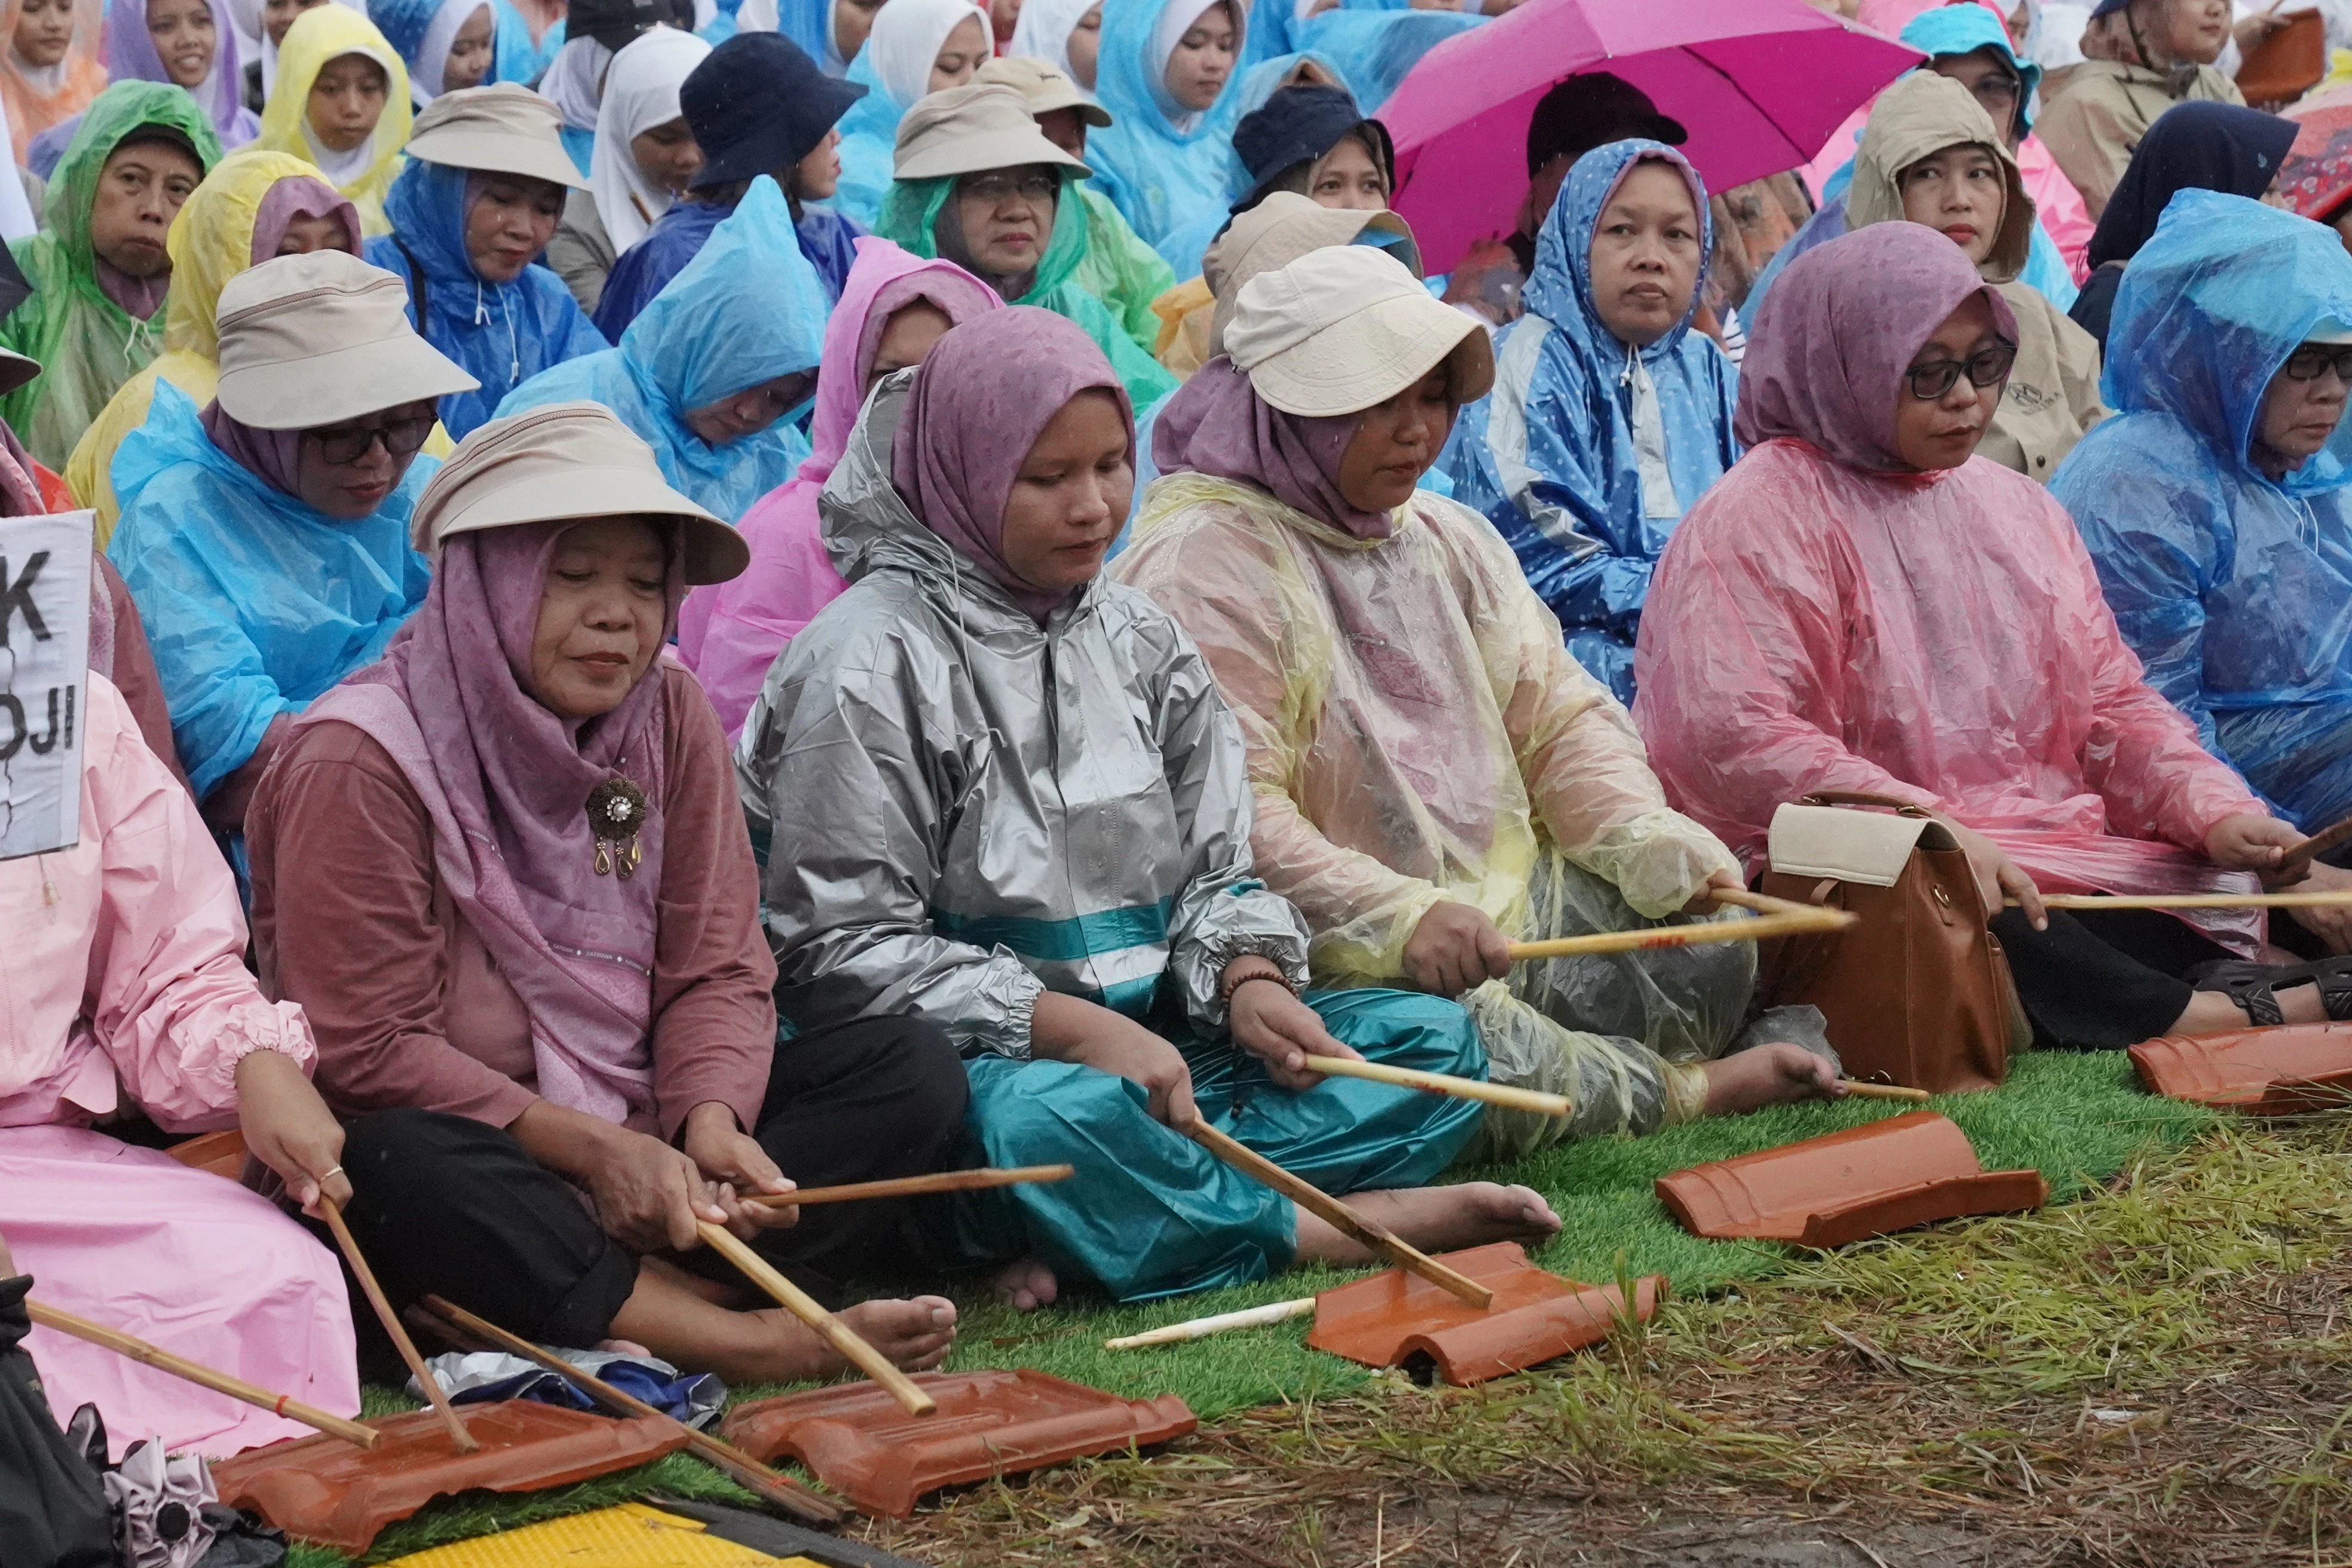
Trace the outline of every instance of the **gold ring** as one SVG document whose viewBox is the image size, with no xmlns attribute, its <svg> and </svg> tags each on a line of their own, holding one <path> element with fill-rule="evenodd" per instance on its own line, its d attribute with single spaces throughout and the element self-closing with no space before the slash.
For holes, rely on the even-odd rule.
<svg viewBox="0 0 2352 1568">
<path fill-rule="evenodd" d="M 317 1180 L 322 1184 L 327 1180 L 337 1174 L 344 1173 L 344 1167 L 339 1163 L 319 1176 Z"/>
</svg>

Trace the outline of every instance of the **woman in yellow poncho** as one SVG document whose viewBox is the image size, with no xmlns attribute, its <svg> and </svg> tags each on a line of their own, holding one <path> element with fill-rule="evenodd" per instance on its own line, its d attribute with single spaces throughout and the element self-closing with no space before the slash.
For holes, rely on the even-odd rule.
<svg viewBox="0 0 2352 1568">
<path fill-rule="evenodd" d="M 316 166 L 331 184 L 357 207 L 366 237 L 392 232 L 382 204 L 400 168 L 412 121 L 411 89 L 405 68 L 381 32 L 360 13 L 342 5 L 325 5 L 302 12 L 287 33 L 279 52 L 276 84 L 264 110 L 257 148 L 291 154 Z"/>
<path fill-rule="evenodd" d="M 222 287 L 235 275 L 271 257 L 330 247 L 361 253 L 360 218 L 352 204 L 326 184 L 314 164 L 285 153 L 247 149 L 223 160 L 190 195 L 168 234 L 173 279 L 166 306 L 163 354 L 121 386 L 72 450 L 63 474 L 76 499 L 97 510 L 98 545 L 103 550 L 121 510 L 109 474 L 114 451 L 124 436 L 144 424 L 158 377 L 184 391 L 199 407 L 212 400 L 217 377 L 216 300 Z"/>
</svg>

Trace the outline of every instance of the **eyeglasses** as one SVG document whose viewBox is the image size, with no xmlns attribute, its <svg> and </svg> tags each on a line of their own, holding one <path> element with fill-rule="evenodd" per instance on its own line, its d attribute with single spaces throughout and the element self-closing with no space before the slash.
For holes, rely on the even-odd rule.
<svg viewBox="0 0 2352 1568">
<path fill-rule="evenodd" d="M 961 182 L 957 188 L 959 195 L 994 205 L 1001 205 L 1016 196 L 1032 204 L 1050 201 L 1058 192 L 1058 177 L 1043 174 L 1031 174 L 1016 177 L 1001 174 L 991 174 Z"/>
<path fill-rule="evenodd" d="M 2016 344 L 2002 342 L 1966 360 L 1942 359 L 1912 365 L 1905 374 L 1913 397 L 1927 401 L 1937 400 L 1949 391 L 1963 374 L 1977 388 L 1987 388 L 2001 383 L 2011 372 L 2018 351 Z"/>
<path fill-rule="evenodd" d="M 2014 106 L 2021 95 L 2021 84 L 2015 77 L 1996 73 L 1980 78 L 1972 88 L 1975 96 L 1987 104 Z"/>
<path fill-rule="evenodd" d="M 405 457 L 419 451 L 427 439 L 435 421 L 430 416 L 370 426 L 342 426 L 310 430 L 304 433 L 317 442 L 321 458 L 331 465 L 342 465 L 359 461 L 379 439 L 391 458 Z"/>
<path fill-rule="evenodd" d="M 2304 382 L 2315 381 L 2331 367 L 2341 383 L 2352 387 L 2352 344 L 2305 343 L 2298 347 L 2288 358 L 2283 369 L 2289 379 Z"/>
</svg>

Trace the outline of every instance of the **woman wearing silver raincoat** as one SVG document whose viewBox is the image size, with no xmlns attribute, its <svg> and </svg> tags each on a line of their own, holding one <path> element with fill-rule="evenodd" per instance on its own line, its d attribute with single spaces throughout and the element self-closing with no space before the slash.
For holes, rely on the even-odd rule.
<svg viewBox="0 0 2352 1568">
<path fill-rule="evenodd" d="M 1250 803 L 1239 732 L 1191 641 L 1151 601 L 1097 575 L 1132 489 L 1133 419 L 1115 374 L 1083 331 L 1047 311 L 1013 307 L 955 327 L 919 366 L 878 385 L 820 500 L 827 551 L 853 587 L 812 621 L 775 666 L 744 730 L 738 776 L 766 867 L 764 895 L 783 1014 L 799 1027 L 878 1014 L 914 1014 L 942 1026 L 966 1053 L 973 1131 L 989 1163 L 1072 1163 L 1075 1179 L 975 1195 L 958 1214 L 974 1260 L 1018 1260 L 999 1289 L 1016 1306 L 1051 1300 L 1059 1277 L 1083 1276 L 1123 1301 L 1265 1278 L 1299 1260 L 1360 1261 L 1356 1244 L 1210 1156 L 1181 1132 L 1204 1120 L 1327 1189 L 1346 1194 L 1424 1247 L 1549 1235 L 1559 1223 L 1534 1193 L 1484 1184 L 1419 1189 L 1453 1162 L 1477 1125 L 1476 1106 L 1304 1071 L 1306 1054 L 1341 1054 L 1483 1078 L 1486 1060 L 1463 1010 L 1433 997 L 1377 989 L 1305 998 L 1307 931 L 1296 910 L 1250 875 Z"/>
</svg>

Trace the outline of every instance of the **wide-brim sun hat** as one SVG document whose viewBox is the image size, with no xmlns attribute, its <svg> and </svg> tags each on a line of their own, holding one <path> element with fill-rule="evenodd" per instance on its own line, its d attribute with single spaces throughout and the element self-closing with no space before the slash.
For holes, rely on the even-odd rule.
<svg viewBox="0 0 2352 1568">
<path fill-rule="evenodd" d="M 1407 222 L 1392 211 L 1326 207 L 1297 193 L 1280 190 L 1234 218 L 1204 254 L 1202 273 L 1215 300 L 1210 339 L 1211 356 L 1223 353 L 1223 337 L 1232 321 L 1241 287 L 1261 273 L 1276 270 L 1302 256 L 1324 247 L 1364 243 L 1381 245 L 1417 276 L 1422 272 L 1418 248 Z"/>
<path fill-rule="evenodd" d="M 1002 56 L 982 63 L 971 80 L 976 84 L 1010 86 L 1021 94 L 1033 119 L 1063 110 L 1076 110 L 1084 123 L 1097 130 L 1113 124 L 1113 115 L 1091 94 L 1054 64 L 1046 60 L 1019 56 Z"/>
<path fill-rule="evenodd" d="M 971 83 L 926 96 L 904 114 L 898 126 L 894 163 L 894 177 L 904 180 L 927 179 L 1043 164 L 1071 167 L 1083 176 L 1092 174 L 1087 165 L 1047 139 L 1038 128 L 1022 92 L 1007 85 Z"/>
<path fill-rule="evenodd" d="M 762 174 L 782 175 L 809 153 L 848 109 L 868 92 L 864 85 L 830 77 L 800 47 L 779 32 L 739 32 L 713 49 L 679 84 L 680 109 L 706 160 L 689 184 L 697 190 L 752 180 Z"/>
<path fill-rule="evenodd" d="M 417 114 L 404 150 L 409 156 L 452 167 L 530 177 L 583 190 L 588 186 L 562 142 L 562 113 L 551 100 L 515 83 L 500 83 L 441 94 Z"/>
<path fill-rule="evenodd" d="M 478 388 L 478 381 L 417 335 L 406 314 L 407 289 L 397 277 L 342 251 L 330 249 L 268 259 L 230 279 L 217 299 L 219 377 L 215 395 L 222 409 L 239 423 L 264 430 L 308 429 L 331 426 L 387 408 Z"/>
<path fill-rule="evenodd" d="M 412 544 L 437 561 L 440 546 L 452 535 L 531 523 L 630 516 L 672 521 L 679 524 L 685 581 L 689 586 L 721 583 L 739 575 L 750 564 L 751 550 L 739 532 L 667 483 L 651 447 L 603 404 L 583 400 L 545 405 L 487 423 L 469 434 L 427 483 L 412 513 Z"/>
<path fill-rule="evenodd" d="M 1459 405 L 1474 401 L 1490 389 L 1495 371 L 1491 342 L 1484 323 L 1433 299 L 1405 266 L 1376 247 L 1349 245 L 1318 249 L 1242 285 L 1223 340 L 1225 352 L 1268 405 L 1305 417 L 1329 417 L 1361 412 L 1394 396 L 1442 364 L 1448 368 L 1451 393 Z"/>
</svg>

